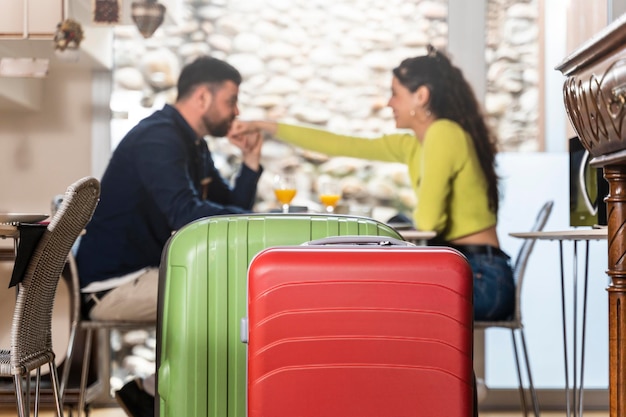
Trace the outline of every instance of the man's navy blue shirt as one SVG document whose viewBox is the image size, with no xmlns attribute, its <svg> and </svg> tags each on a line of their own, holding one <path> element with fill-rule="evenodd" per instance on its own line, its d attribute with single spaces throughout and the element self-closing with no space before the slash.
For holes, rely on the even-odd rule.
<svg viewBox="0 0 626 417">
<path fill-rule="evenodd" d="M 77 255 L 77 261 L 82 288 L 90 283 L 124 275 L 146 267 L 155 267 L 159 265 L 163 247 L 173 231 L 196 219 L 214 215 L 250 212 L 254 203 L 257 183 L 262 171 L 256 172 L 243 164 L 233 188 L 223 179 L 216 168 L 205 140 L 199 139 L 194 131 L 174 107 L 166 105 L 163 109 L 144 119 L 127 134 L 115 150 L 101 181 L 101 197 L 93 217 L 86 228 L 86 233 L 81 239 Z M 208 182 L 204 191 L 202 184 Z"/>
</svg>

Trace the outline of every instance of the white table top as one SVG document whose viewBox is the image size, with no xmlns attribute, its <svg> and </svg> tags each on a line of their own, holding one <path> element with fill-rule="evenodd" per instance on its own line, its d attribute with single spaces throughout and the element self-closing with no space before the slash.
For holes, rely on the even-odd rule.
<svg viewBox="0 0 626 417">
<path fill-rule="evenodd" d="M 596 229 L 573 229 L 561 231 L 547 231 L 529 232 L 509 233 L 510 236 L 518 238 L 545 240 L 565 240 L 569 241 L 580 240 L 607 240 L 608 232 L 607 228 L 598 228 Z"/>
</svg>

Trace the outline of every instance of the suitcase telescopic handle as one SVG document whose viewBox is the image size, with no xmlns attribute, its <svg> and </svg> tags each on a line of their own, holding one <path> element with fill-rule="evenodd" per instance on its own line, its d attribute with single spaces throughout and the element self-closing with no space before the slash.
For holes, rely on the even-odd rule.
<svg viewBox="0 0 626 417">
<path fill-rule="evenodd" d="M 305 246 L 324 245 L 353 245 L 386 246 L 417 246 L 412 243 L 387 236 L 367 235 L 346 235 L 342 236 L 333 236 L 314 240 L 301 244 Z"/>
</svg>

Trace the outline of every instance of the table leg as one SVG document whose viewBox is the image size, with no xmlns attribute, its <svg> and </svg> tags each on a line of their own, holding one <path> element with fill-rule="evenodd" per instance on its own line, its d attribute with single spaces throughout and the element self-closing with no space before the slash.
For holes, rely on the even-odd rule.
<svg viewBox="0 0 626 417">
<path fill-rule="evenodd" d="M 566 304 L 565 295 L 566 291 L 565 286 L 564 268 L 563 247 L 563 241 L 559 240 L 560 271 L 561 284 L 562 318 L 563 342 L 564 363 L 565 383 L 566 409 L 566 416 L 571 417 L 570 385 L 569 380 L 569 360 L 568 355 L 567 326 Z"/>
<path fill-rule="evenodd" d="M 583 305 L 582 320 L 581 352 L 580 361 L 580 370 L 579 393 L 579 401 L 578 405 L 579 409 L 579 416 L 583 416 L 583 406 L 584 384 L 585 355 L 586 333 L 586 316 L 587 310 L 588 288 L 589 257 L 589 241 L 585 241 L 584 280 Z"/>
<path fill-rule="evenodd" d="M 605 200 L 607 204 L 608 230 L 608 274 L 611 280 L 608 289 L 609 323 L 609 404 L 611 417 L 620 417 L 626 415 L 626 318 L 623 306 L 626 306 L 626 165 L 606 165 L 604 169 L 604 176 L 607 180 L 609 185 L 609 193 Z"/>
<path fill-rule="evenodd" d="M 583 410 L 584 374 L 586 330 L 586 321 L 588 285 L 589 241 L 585 241 L 584 279 L 582 314 L 582 331 L 579 339 L 578 333 L 578 272 L 579 268 L 578 253 L 578 241 L 573 241 L 572 275 L 573 279 L 572 294 L 573 308 L 571 320 L 572 328 L 572 360 L 570 365 L 566 307 L 566 293 L 563 251 L 563 241 L 559 239 L 559 246 L 561 281 L 562 321 L 565 383 L 566 411 L 566 416 L 583 416 Z M 570 366 L 572 371 L 572 383 L 570 387 Z M 577 353 L 580 344 L 580 355 Z"/>
</svg>

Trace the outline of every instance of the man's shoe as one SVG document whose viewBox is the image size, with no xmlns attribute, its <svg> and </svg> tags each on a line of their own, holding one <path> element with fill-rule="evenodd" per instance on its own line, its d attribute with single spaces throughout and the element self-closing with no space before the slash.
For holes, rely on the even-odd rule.
<svg viewBox="0 0 626 417">
<path fill-rule="evenodd" d="M 136 379 L 127 383 L 119 390 L 115 392 L 115 398 L 128 416 L 133 417 L 154 417 L 154 397 L 144 390 L 140 380 Z"/>
</svg>

